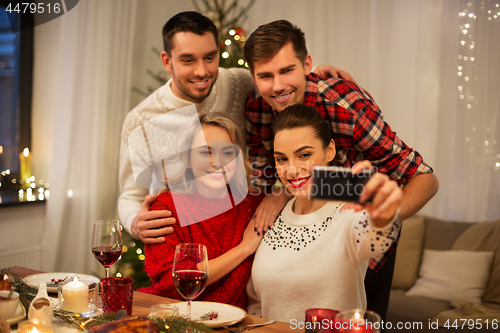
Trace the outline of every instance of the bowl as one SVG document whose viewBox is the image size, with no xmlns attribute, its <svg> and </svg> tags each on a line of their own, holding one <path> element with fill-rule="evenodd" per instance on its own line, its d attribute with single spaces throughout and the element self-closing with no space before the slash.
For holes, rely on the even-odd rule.
<svg viewBox="0 0 500 333">
<path fill-rule="evenodd" d="M 12 293 L 11 298 L 7 299 L 3 299 L 5 298 L 9 295 L 10 291 L 0 291 L 0 317 L 5 319 L 9 319 L 13 317 L 18 307 L 19 303 L 19 294 L 15 292 Z"/>
</svg>

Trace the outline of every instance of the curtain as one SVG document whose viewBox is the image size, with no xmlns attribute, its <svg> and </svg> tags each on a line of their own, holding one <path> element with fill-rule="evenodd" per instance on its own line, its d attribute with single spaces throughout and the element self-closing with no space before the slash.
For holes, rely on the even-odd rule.
<svg viewBox="0 0 500 333">
<path fill-rule="evenodd" d="M 451 221 L 478 221 L 500 219 L 500 134 L 499 122 L 500 86 L 499 82 L 500 64 L 500 0 L 432 0 L 410 1 L 385 0 L 381 1 L 319 0 L 308 1 L 292 0 L 256 1 L 249 13 L 245 26 L 248 35 L 260 25 L 279 19 L 286 19 L 300 27 L 305 33 L 308 49 L 314 64 L 330 64 L 350 72 L 359 84 L 371 94 L 381 109 L 385 120 L 407 144 L 421 153 L 425 161 L 432 166 L 441 184 L 438 193 L 419 213 Z"/>
<path fill-rule="evenodd" d="M 54 118 L 52 161 L 50 166 L 51 196 L 47 203 L 47 225 L 43 240 L 43 270 L 91 273 L 103 271 L 91 253 L 91 238 L 93 222 L 100 219 L 117 218 L 118 187 L 117 182 L 119 149 L 121 129 L 126 114 L 129 110 L 131 82 L 132 55 L 136 5 L 136 0 L 79 1 L 76 7 L 61 17 L 59 47 L 53 51 L 58 60 L 58 70 L 51 79 L 56 88 L 53 96 Z"/>
<path fill-rule="evenodd" d="M 437 217 L 454 220 L 471 221 L 493 220 L 500 218 L 500 47 L 500 1 L 496 0 L 462 1 L 447 0 L 444 4 L 443 27 L 442 35 L 443 39 L 440 76 L 441 80 L 438 126 L 438 137 L 436 169 L 440 171 L 440 190 L 434 201 L 433 212 Z"/>
</svg>

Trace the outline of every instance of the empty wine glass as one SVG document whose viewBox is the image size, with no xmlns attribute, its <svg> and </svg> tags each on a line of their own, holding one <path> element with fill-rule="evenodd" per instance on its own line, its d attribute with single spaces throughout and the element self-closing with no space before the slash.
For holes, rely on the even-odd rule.
<svg viewBox="0 0 500 333">
<path fill-rule="evenodd" d="M 201 244 L 183 243 L 176 246 L 172 272 L 173 282 L 178 292 L 187 300 L 188 308 L 188 318 L 191 319 L 191 303 L 205 288 L 208 277 L 208 259 L 206 246 Z"/>
<path fill-rule="evenodd" d="M 122 251 L 122 238 L 120 221 L 114 220 L 100 220 L 95 222 L 94 222 L 92 238 L 92 251 L 97 260 L 105 267 L 107 279 L 109 276 L 109 267 L 119 259 Z"/>
</svg>

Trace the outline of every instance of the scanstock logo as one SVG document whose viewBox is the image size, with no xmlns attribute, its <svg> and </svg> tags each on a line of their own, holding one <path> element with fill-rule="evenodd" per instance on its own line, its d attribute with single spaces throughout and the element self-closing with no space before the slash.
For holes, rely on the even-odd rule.
<svg viewBox="0 0 500 333">
<path fill-rule="evenodd" d="M 13 32 L 17 32 L 29 29 L 33 29 L 33 27 L 38 26 L 58 18 L 73 9 L 79 2 L 79 0 L 0 0 L 0 7 L 5 9 Z"/>
</svg>

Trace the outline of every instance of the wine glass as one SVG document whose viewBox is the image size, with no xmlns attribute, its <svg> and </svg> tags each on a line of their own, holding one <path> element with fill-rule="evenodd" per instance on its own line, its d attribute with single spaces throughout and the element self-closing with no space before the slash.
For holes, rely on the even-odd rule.
<svg viewBox="0 0 500 333">
<path fill-rule="evenodd" d="M 92 251 L 95 257 L 106 270 L 106 278 L 109 278 L 109 267 L 119 259 L 122 251 L 122 238 L 120 221 L 115 220 L 101 220 L 94 222 L 92 240 Z"/>
<path fill-rule="evenodd" d="M 183 243 L 176 246 L 172 272 L 173 282 L 178 292 L 187 300 L 188 308 L 188 319 L 191 319 L 191 303 L 205 288 L 208 277 L 208 259 L 206 246 L 201 244 Z"/>
</svg>

